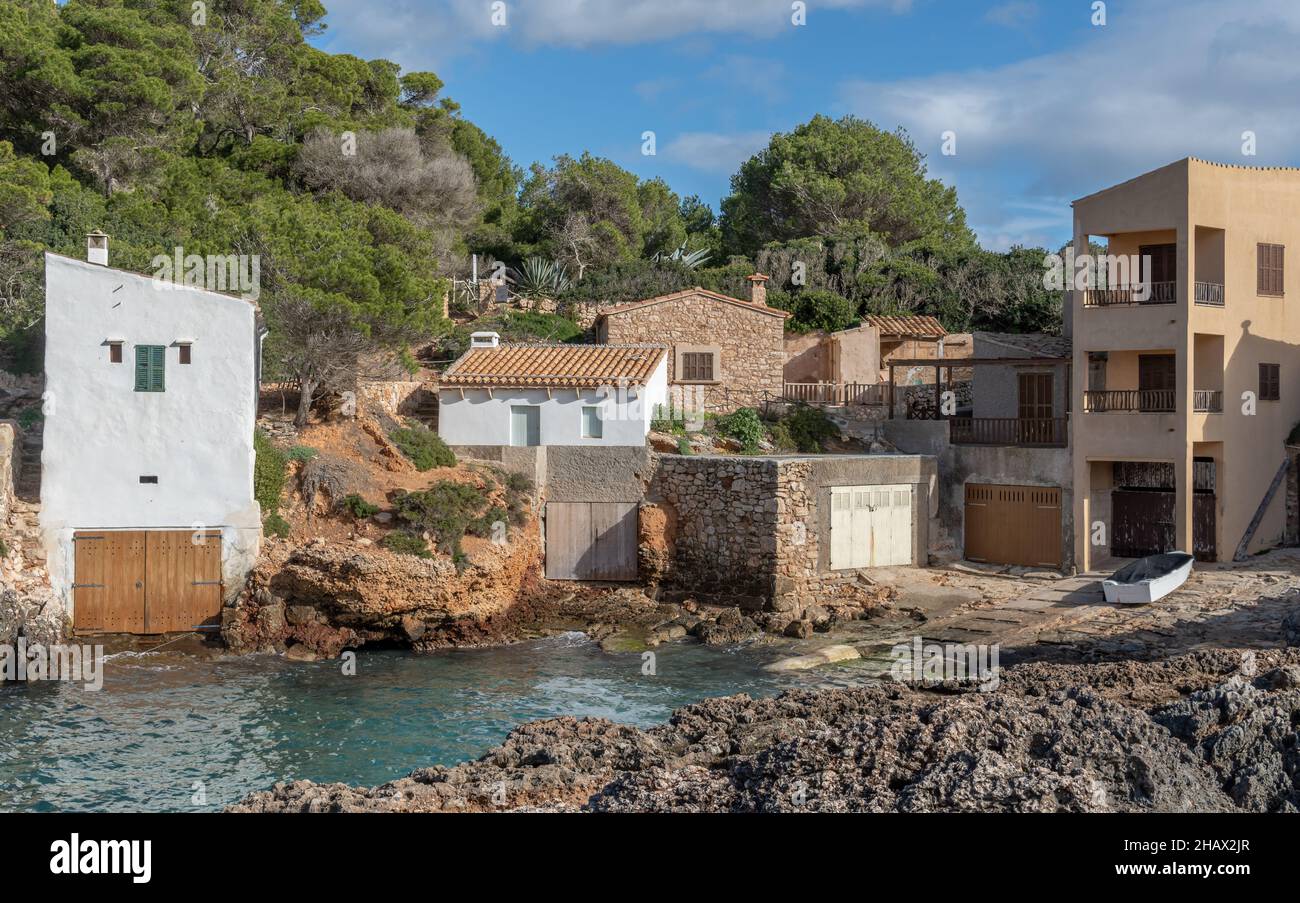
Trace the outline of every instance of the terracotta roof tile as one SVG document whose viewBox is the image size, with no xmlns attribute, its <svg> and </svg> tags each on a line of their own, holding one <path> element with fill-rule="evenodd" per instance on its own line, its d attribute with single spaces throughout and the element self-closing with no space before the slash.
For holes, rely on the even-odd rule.
<svg viewBox="0 0 1300 903">
<path fill-rule="evenodd" d="M 697 295 L 713 300 L 740 306 L 750 310 L 768 315 L 788 318 L 791 314 L 780 309 L 757 304 L 698 287 L 609 308 L 598 312 L 597 320 L 604 317 Z"/>
<path fill-rule="evenodd" d="M 948 333 L 936 317 L 924 315 L 892 316 L 869 315 L 866 319 L 867 324 L 879 328 L 881 336 L 899 336 L 911 338 L 944 338 Z"/>
<path fill-rule="evenodd" d="M 624 380 L 630 383 L 644 383 L 651 378 L 667 350 L 665 346 L 644 344 L 612 345 L 537 344 L 506 344 L 493 348 L 471 348 L 442 375 L 440 383 L 447 386 L 481 386 L 518 388 L 545 387 L 593 388 Z"/>
</svg>

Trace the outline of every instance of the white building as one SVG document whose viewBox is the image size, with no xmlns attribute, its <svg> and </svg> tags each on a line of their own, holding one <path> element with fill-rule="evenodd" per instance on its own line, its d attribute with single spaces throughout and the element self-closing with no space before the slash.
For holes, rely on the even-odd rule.
<svg viewBox="0 0 1300 903">
<path fill-rule="evenodd" d="M 471 348 L 442 375 L 439 394 L 439 433 L 449 445 L 463 447 L 508 446 L 644 446 L 654 415 L 668 400 L 666 346 L 653 345 L 501 345 L 497 333 L 475 333 Z"/>
<path fill-rule="evenodd" d="M 51 580 L 79 632 L 165 633 L 216 622 L 223 598 L 238 592 L 257 555 L 261 532 L 260 508 L 253 498 L 254 435 L 261 334 L 257 305 L 239 297 L 168 284 L 107 266 L 107 236 L 91 235 L 89 262 L 46 254 L 46 391 L 40 520 Z"/>
</svg>

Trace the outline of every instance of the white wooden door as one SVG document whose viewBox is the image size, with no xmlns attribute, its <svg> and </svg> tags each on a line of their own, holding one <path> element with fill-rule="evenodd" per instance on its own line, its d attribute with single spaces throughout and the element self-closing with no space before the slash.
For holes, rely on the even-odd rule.
<svg viewBox="0 0 1300 903">
<path fill-rule="evenodd" d="M 908 484 L 893 485 L 832 487 L 831 494 L 831 567 L 834 570 L 912 564 L 913 487 Z"/>
</svg>

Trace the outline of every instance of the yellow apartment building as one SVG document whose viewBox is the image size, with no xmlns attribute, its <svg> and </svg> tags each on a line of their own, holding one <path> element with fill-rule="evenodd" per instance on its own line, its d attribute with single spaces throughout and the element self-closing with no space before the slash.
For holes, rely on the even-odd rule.
<svg viewBox="0 0 1300 903">
<path fill-rule="evenodd" d="M 1071 291 L 1067 321 L 1073 334 L 1072 411 L 1075 559 L 1080 571 L 1108 566 L 1108 560 L 1176 549 L 1193 552 L 1202 560 L 1231 561 L 1240 548 L 1249 554 L 1281 543 L 1286 527 L 1285 440 L 1300 417 L 1300 284 L 1285 250 L 1300 248 L 1300 169 L 1226 166 L 1189 157 L 1073 202 L 1074 247 L 1077 258 L 1099 243 L 1111 255 L 1134 255 L 1142 261 L 1136 272 L 1115 271 L 1103 288 L 1094 284 Z"/>
</svg>

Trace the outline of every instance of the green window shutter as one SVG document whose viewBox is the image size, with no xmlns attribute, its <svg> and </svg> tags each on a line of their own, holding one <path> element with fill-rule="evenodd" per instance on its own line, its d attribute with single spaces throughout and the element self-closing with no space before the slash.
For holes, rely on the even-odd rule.
<svg viewBox="0 0 1300 903">
<path fill-rule="evenodd" d="M 135 392 L 149 391 L 149 346 L 135 346 Z"/>
<path fill-rule="evenodd" d="M 165 392 L 165 358 L 166 350 L 164 346 L 152 346 L 151 349 L 149 390 L 155 392 Z"/>
<path fill-rule="evenodd" d="M 148 346 L 140 345 L 135 347 L 135 391 L 144 392 L 165 392 L 165 360 L 166 350 L 165 346 Z"/>
</svg>

